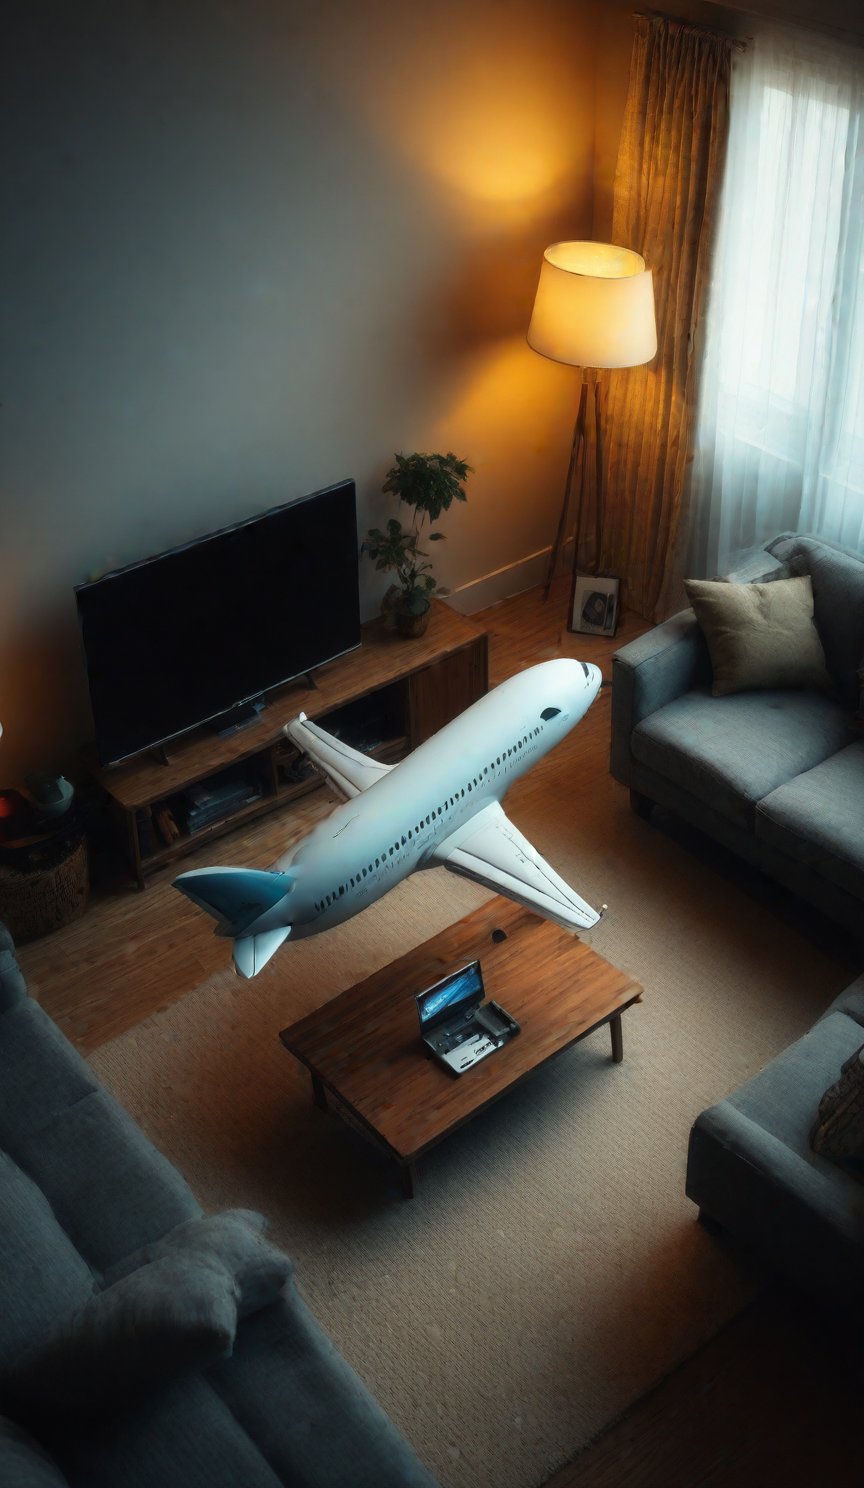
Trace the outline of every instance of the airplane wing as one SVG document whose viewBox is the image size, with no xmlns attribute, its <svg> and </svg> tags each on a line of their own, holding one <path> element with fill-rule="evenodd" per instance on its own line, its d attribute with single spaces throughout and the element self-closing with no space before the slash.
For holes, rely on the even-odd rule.
<svg viewBox="0 0 864 1488">
<path fill-rule="evenodd" d="M 499 804 L 491 803 L 437 846 L 429 861 L 443 866 L 506 896 L 570 930 L 588 929 L 597 923 L 603 911 L 596 912 L 558 875 L 510 821 Z"/>
<path fill-rule="evenodd" d="M 286 725 L 283 731 L 310 759 L 315 766 L 344 798 L 351 799 L 395 767 L 376 761 L 354 749 L 308 720 L 302 712 L 297 719 Z"/>
</svg>

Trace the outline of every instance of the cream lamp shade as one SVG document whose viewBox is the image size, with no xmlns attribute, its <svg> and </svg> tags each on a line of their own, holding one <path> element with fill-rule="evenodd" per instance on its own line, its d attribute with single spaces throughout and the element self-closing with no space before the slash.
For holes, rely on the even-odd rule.
<svg viewBox="0 0 864 1488">
<path fill-rule="evenodd" d="M 587 241 L 566 241 L 551 245 L 545 251 L 527 341 L 535 351 L 558 362 L 588 368 L 625 368 L 641 365 L 653 359 L 657 349 L 652 276 L 640 254 L 620 246 Z"/>
</svg>

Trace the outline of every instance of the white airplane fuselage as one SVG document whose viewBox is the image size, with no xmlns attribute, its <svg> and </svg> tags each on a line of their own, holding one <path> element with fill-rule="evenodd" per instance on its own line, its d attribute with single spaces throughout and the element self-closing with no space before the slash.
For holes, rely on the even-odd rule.
<svg viewBox="0 0 864 1488">
<path fill-rule="evenodd" d="M 602 681 L 597 666 L 564 658 L 538 664 L 502 683 L 417 748 L 387 774 L 331 812 L 324 821 L 272 865 L 272 871 L 289 875 L 294 883 L 287 898 L 262 914 L 245 932 L 257 934 L 290 924 L 292 940 L 320 933 L 354 916 L 413 872 L 431 866 L 434 849 L 446 839 L 450 848 L 458 846 L 460 827 L 469 835 L 474 817 L 490 803 L 499 802 L 511 785 L 565 737 L 592 704 Z"/>
</svg>

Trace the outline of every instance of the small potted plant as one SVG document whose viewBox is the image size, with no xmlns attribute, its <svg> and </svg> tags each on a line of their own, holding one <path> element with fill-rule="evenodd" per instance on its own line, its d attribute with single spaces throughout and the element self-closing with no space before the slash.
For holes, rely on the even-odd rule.
<svg viewBox="0 0 864 1488">
<path fill-rule="evenodd" d="M 397 454 L 382 488 L 385 493 L 393 493 L 415 510 L 411 527 L 404 527 L 397 518 L 390 518 L 385 529 L 371 528 L 360 549 L 373 560 L 378 570 L 395 572 L 396 581 L 385 594 L 382 609 L 385 616 L 402 634 L 413 636 L 421 635 L 427 626 L 432 596 L 448 592 L 433 577 L 428 555 L 420 546 L 426 522 L 431 527 L 455 500 L 466 501 L 464 484 L 473 468 L 452 453 L 442 454 L 415 453 L 407 456 Z M 425 537 L 429 541 L 442 541 L 444 533 L 429 530 Z"/>
</svg>

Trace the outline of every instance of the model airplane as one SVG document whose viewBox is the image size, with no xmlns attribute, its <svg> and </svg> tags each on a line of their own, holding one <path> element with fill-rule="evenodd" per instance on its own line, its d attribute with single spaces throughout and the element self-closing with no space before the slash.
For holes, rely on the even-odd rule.
<svg viewBox="0 0 864 1488">
<path fill-rule="evenodd" d="M 225 867 L 185 872 L 174 885 L 217 920 L 217 935 L 234 938 L 234 965 L 243 978 L 256 975 L 286 940 L 314 935 L 345 921 L 381 897 L 415 870 L 443 866 L 506 896 L 571 930 L 591 928 L 601 917 L 549 866 L 506 816 L 499 803 L 509 786 L 559 742 L 585 714 L 602 684 L 597 666 L 565 658 L 536 665 L 500 684 L 394 766 L 377 762 L 300 716 L 283 730 L 346 800 L 267 871 Z"/>
</svg>

